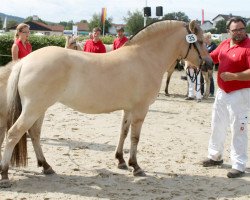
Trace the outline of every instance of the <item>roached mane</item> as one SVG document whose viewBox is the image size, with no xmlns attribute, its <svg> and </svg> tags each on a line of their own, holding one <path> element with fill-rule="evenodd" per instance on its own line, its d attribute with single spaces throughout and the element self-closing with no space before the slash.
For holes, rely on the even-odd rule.
<svg viewBox="0 0 250 200">
<path fill-rule="evenodd" d="M 163 21 L 158 21 L 151 24 L 147 26 L 140 30 L 140 31 L 130 38 L 130 40 L 124 45 L 127 46 L 128 46 L 141 41 L 141 40 L 145 40 L 146 38 L 150 38 L 153 34 L 157 32 L 159 34 L 166 33 L 170 31 L 168 30 L 173 30 L 177 27 L 184 26 L 185 24 L 184 22 L 172 20 L 161 20 Z M 164 24 L 161 23 L 164 22 Z"/>
</svg>

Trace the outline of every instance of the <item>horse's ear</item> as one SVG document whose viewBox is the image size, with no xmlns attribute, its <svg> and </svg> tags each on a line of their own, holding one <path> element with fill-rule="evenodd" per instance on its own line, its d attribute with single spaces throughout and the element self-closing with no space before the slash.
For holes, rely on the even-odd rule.
<svg viewBox="0 0 250 200">
<path fill-rule="evenodd" d="M 189 24 L 189 28 L 191 32 L 197 35 L 199 32 L 200 27 L 198 26 L 195 20 L 192 20 Z"/>
</svg>

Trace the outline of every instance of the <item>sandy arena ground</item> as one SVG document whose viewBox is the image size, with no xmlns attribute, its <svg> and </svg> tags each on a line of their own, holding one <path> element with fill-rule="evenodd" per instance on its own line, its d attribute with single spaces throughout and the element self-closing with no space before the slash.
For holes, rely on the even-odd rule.
<svg viewBox="0 0 250 200">
<path fill-rule="evenodd" d="M 229 154 L 230 148 L 230 133 L 228 135 L 225 147 L 224 163 L 222 167 L 203 168 L 198 163 L 207 156 L 207 146 L 210 133 L 211 109 L 214 99 L 210 98 L 199 103 L 195 101 L 188 101 L 184 100 L 186 92 L 186 82 L 180 79 L 184 72 L 175 71 L 170 84 L 170 97 L 165 96 L 163 90 L 165 85 L 163 80 L 162 88 L 156 102 L 151 106 L 143 126 L 137 154 L 139 165 L 147 172 L 147 177 L 133 177 L 132 169 L 126 170 L 117 169 L 117 162 L 114 156 L 116 146 L 118 142 L 122 116 L 122 111 L 98 115 L 86 115 L 68 108 L 60 104 L 56 104 L 47 111 L 42 131 L 41 143 L 47 160 L 56 172 L 55 175 L 47 176 L 43 175 L 37 165 L 30 139 L 28 139 L 29 150 L 29 166 L 25 168 L 10 168 L 10 178 L 13 184 L 11 188 L 0 189 L 0 200 L 23 199 L 36 199 L 43 200 L 66 199 L 77 200 L 82 199 L 147 200 L 174 199 L 178 200 L 233 199 L 250 199 L 250 162 L 245 177 L 238 179 L 227 179 L 226 174 L 231 167 Z M 130 142 L 128 136 L 124 149 L 126 161 L 128 159 Z"/>
</svg>

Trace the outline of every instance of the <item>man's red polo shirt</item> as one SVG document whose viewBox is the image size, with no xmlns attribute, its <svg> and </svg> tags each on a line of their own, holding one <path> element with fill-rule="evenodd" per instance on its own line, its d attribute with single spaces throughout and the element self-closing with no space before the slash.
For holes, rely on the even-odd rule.
<svg viewBox="0 0 250 200">
<path fill-rule="evenodd" d="M 87 41 L 86 41 L 83 51 L 87 52 L 100 53 L 106 53 L 106 49 L 104 45 L 100 39 L 98 42 L 94 42 L 93 40 L 89 40 Z"/>
<path fill-rule="evenodd" d="M 220 77 L 220 74 L 224 72 L 231 72 L 233 73 L 242 72 L 248 69 L 250 69 L 250 39 L 246 37 L 246 39 L 230 48 L 230 43 L 231 39 L 228 39 L 224 41 L 211 53 L 210 54 L 215 64 L 219 62 L 218 74 L 217 78 L 218 86 L 227 93 L 237 90 L 245 88 L 250 88 L 250 81 L 228 81 L 224 82 Z"/>
</svg>

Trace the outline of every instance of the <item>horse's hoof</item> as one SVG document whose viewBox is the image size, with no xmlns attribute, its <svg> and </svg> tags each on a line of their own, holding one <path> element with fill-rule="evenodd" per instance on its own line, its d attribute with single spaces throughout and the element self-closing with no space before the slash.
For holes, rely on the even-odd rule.
<svg viewBox="0 0 250 200">
<path fill-rule="evenodd" d="M 165 93 L 165 96 L 170 96 L 170 94 L 169 93 Z"/>
<path fill-rule="evenodd" d="M 144 177 L 146 176 L 146 174 L 142 169 L 138 169 L 138 170 L 133 172 L 134 177 L 135 176 Z"/>
<path fill-rule="evenodd" d="M 118 167 L 119 169 L 128 170 L 128 168 L 126 164 L 127 163 L 120 163 L 122 164 L 118 164 Z"/>
<path fill-rule="evenodd" d="M 53 167 L 49 167 L 47 170 L 43 170 L 43 174 L 48 175 L 55 174 L 55 171 L 51 168 Z"/>
<path fill-rule="evenodd" d="M 11 183 L 9 179 L 3 179 L 5 180 L 1 180 L 0 183 L 0 188 L 10 188 L 12 184 Z"/>
</svg>

